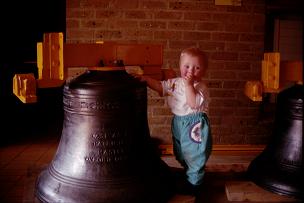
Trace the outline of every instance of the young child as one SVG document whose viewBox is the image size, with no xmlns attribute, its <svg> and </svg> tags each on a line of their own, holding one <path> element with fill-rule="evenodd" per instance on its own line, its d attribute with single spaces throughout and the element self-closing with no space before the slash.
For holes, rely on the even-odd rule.
<svg viewBox="0 0 304 203">
<path fill-rule="evenodd" d="M 158 92 L 160 96 L 165 96 L 173 114 L 172 124 L 171 128 L 172 132 L 173 146 L 174 154 L 179 163 L 185 168 L 186 180 L 182 187 L 186 190 L 185 193 L 191 192 L 196 192 L 198 188 L 202 183 L 205 165 L 210 155 L 212 146 L 212 140 L 209 122 L 207 114 L 208 110 L 209 95 L 207 87 L 202 80 L 207 67 L 207 59 L 205 53 L 197 48 L 191 48 L 193 47 L 182 50 L 180 57 L 180 77 L 173 78 L 163 81 L 158 81 L 152 78 L 145 76 L 135 76 L 147 82 L 148 87 Z"/>
</svg>

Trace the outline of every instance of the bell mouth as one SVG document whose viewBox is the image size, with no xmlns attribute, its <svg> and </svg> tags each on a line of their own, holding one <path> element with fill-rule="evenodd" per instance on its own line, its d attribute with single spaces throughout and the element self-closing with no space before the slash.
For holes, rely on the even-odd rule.
<svg viewBox="0 0 304 203">
<path fill-rule="evenodd" d="M 264 189 L 277 194 L 292 197 L 298 199 L 303 199 L 302 186 L 302 182 L 298 180 L 302 180 L 303 176 L 298 168 L 290 167 L 280 163 L 276 163 L 263 153 L 251 162 L 248 168 L 247 173 L 248 178 L 253 182 Z"/>
<path fill-rule="evenodd" d="M 281 91 L 277 97 L 277 104 L 274 125 L 274 129 L 269 143 L 261 154 L 256 157 L 249 165 L 247 171 L 248 178 L 253 182 L 267 190 L 278 194 L 292 197 L 303 200 L 304 196 L 303 189 L 303 169 L 302 150 L 303 128 L 303 99 L 304 89 L 303 85 L 296 85 Z"/>
</svg>

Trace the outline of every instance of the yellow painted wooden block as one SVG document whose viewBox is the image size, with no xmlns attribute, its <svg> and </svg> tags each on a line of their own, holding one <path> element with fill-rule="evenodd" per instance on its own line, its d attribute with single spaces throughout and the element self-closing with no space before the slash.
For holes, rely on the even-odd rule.
<svg viewBox="0 0 304 203">
<path fill-rule="evenodd" d="M 33 74 L 15 74 L 15 75 L 13 78 L 13 93 L 24 103 L 33 103 L 37 101 L 36 90 L 36 80 Z"/>
<path fill-rule="evenodd" d="M 42 79 L 43 75 L 42 76 L 43 64 L 43 44 L 42 42 L 38 42 L 37 45 L 37 59 L 38 75 L 38 79 Z"/>
<path fill-rule="evenodd" d="M 263 84 L 265 93 L 268 89 L 272 90 L 276 90 L 279 89 L 279 80 L 280 74 L 279 76 L 280 70 L 280 55 L 278 52 L 275 52 L 271 53 L 264 53 L 264 60 L 262 60 L 262 73 L 261 77 Z"/>
<path fill-rule="evenodd" d="M 41 45 L 37 43 L 37 51 L 39 59 L 39 63 L 43 63 L 41 64 L 37 67 L 41 69 L 37 72 L 40 73 L 39 78 L 40 79 L 47 79 L 64 80 L 64 73 L 63 52 L 63 33 L 45 33 L 42 45 L 42 53 L 41 50 Z"/>
<path fill-rule="evenodd" d="M 262 81 L 247 81 L 245 85 L 244 94 L 248 97 L 253 101 L 262 101 L 263 86 L 261 82 Z"/>
<path fill-rule="evenodd" d="M 275 202 L 299 202 L 299 201 L 293 198 L 281 195 L 276 194 L 268 191 L 258 186 L 254 183 L 250 181 L 227 181 L 225 185 L 225 190 L 227 198 L 229 201 L 250 202 L 268 202 L 266 203 Z"/>
</svg>

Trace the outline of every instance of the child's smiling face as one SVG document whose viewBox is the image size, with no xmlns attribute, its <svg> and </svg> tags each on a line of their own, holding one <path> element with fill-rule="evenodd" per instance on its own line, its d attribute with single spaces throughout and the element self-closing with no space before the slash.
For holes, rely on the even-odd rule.
<svg viewBox="0 0 304 203">
<path fill-rule="evenodd" d="M 183 78 L 188 77 L 192 77 L 194 81 L 200 81 L 202 77 L 203 77 L 205 73 L 205 69 L 203 61 L 203 59 L 197 56 L 192 56 L 188 54 L 184 54 L 181 56 L 180 63 L 180 69 L 181 77 Z"/>
</svg>

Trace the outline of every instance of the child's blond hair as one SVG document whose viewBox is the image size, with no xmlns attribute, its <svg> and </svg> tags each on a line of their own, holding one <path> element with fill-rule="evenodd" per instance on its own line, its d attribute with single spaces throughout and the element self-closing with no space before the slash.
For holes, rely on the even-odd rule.
<svg viewBox="0 0 304 203">
<path fill-rule="evenodd" d="M 207 61 L 207 57 L 206 53 L 199 49 L 200 48 L 194 47 L 191 47 L 187 48 L 183 50 L 182 51 L 180 55 L 180 59 L 181 58 L 185 55 L 189 55 L 191 56 L 198 57 L 201 61 L 204 66 L 205 70 L 206 69 L 208 65 Z"/>
</svg>

